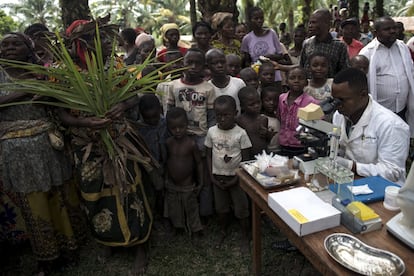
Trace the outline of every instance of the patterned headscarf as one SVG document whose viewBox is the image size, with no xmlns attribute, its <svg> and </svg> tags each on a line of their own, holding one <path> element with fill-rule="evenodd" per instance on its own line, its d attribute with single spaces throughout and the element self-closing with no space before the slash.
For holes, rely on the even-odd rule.
<svg viewBox="0 0 414 276">
<path fill-rule="evenodd" d="M 118 36 L 118 26 L 113 24 L 107 24 L 110 18 L 108 16 L 103 18 L 99 18 L 95 20 L 76 20 L 67 28 L 65 33 L 67 38 L 70 42 L 75 44 L 76 49 L 76 53 L 80 60 L 82 66 L 86 67 L 86 54 L 89 49 L 93 49 L 94 45 L 88 45 L 88 42 L 92 41 L 96 31 L 96 25 L 97 23 L 100 33 L 106 33 L 110 34 L 114 36 Z"/>
<path fill-rule="evenodd" d="M 215 30 L 217 30 L 220 25 L 224 20 L 228 18 L 232 19 L 233 18 L 233 14 L 228 12 L 215 12 L 211 18 L 211 27 Z"/>
<path fill-rule="evenodd" d="M 165 35 L 166 35 L 167 31 L 175 29 L 175 30 L 179 30 L 179 28 L 177 24 L 175 23 L 167 23 L 163 25 L 160 30 L 161 30 L 162 37 L 164 41 L 167 41 L 167 39 Z"/>
</svg>

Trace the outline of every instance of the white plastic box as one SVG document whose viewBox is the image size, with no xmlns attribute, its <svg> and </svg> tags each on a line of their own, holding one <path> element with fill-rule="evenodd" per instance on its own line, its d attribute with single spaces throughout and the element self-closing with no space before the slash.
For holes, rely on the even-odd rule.
<svg viewBox="0 0 414 276">
<path fill-rule="evenodd" d="M 268 201 L 269 206 L 297 235 L 302 236 L 327 229 L 335 227 L 340 225 L 340 211 L 338 210 L 330 204 L 325 202 L 309 189 L 304 187 L 299 187 L 284 191 L 272 193 L 269 194 Z"/>
</svg>

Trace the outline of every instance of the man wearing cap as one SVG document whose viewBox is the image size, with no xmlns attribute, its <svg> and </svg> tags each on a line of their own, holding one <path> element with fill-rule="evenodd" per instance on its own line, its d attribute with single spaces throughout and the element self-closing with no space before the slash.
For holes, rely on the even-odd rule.
<svg viewBox="0 0 414 276">
<path fill-rule="evenodd" d="M 354 40 L 355 33 L 359 32 L 358 29 L 358 19 L 354 18 L 350 18 L 345 20 L 341 22 L 342 33 L 343 35 L 341 39 L 346 45 L 347 47 L 348 55 L 350 59 L 357 55 L 364 46 L 363 43 L 355 39 Z"/>
<path fill-rule="evenodd" d="M 308 27 L 311 37 L 304 42 L 303 48 L 300 57 L 300 65 L 306 69 L 309 69 L 309 57 L 314 53 L 321 53 L 329 57 L 329 63 L 328 78 L 333 78 L 335 74 L 344 69 L 349 67 L 349 59 L 346 45 L 337 39 L 334 39 L 330 33 L 331 17 L 330 11 L 327 9 L 319 9 L 314 11 L 310 18 Z"/>
<path fill-rule="evenodd" d="M 389 15 L 376 20 L 374 24 L 376 38 L 361 50 L 360 54 L 366 56 L 370 61 L 368 77 L 370 91 L 372 98 L 385 107 L 389 109 L 407 121 L 410 126 L 411 137 L 414 137 L 414 69 L 413 64 L 408 47 L 403 41 L 396 39 L 396 26 L 394 21 Z"/>
</svg>

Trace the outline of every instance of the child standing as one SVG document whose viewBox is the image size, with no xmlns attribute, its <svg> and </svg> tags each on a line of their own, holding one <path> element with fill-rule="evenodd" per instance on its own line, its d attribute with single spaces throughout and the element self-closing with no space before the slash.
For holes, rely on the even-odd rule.
<svg viewBox="0 0 414 276">
<path fill-rule="evenodd" d="M 304 89 L 307 84 L 306 73 L 305 69 L 299 67 L 295 67 L 288 72 L 287 80 L 290 89 L 289 92 L 281 94 L 279 98 L 277 117 L 280 121 L 281 126 L 280 129 L 279 141 L 281 148 L 281 155 L 285 155 L 290 158 L 298 154 L 304 153 L 305 149 L 298 139 L 294 136 L 297 134 L 296 130 L 299 121 L 297 117 L 298 109 L 306 106 L 310 103 L 320 103 L 311 96 L 304 92 Z"/>
<path fill-rule="evenodd" d="M 203 167 L 200 152 L 194 139 L 187 135 L 187 131 L 188 121 L 186 111 L 181 108 L 172 108 L 167 113 L 166 119 L 168 129 L 172 135 L 166 142 L 168 156 L 167 161 L 166 198 L 165 216 L 169 217 L 175 229 L 179 231 L 183 229 L 189 230 L 192 233 L 197 233 L 201 234 L 202 227 L 199 215 L 197 196 L 199 189 L 203 184 Z M 195 183 L 194 175 L 197 175 L 197 186 Z M 187 225 L 189 229 L 185 229 Z"/>
<path fill-rule="evenodd" d="M 165 143 L 167 136 L 167 130 L 164 118 L 161 116 L 162 112 L 160 101 L 155 94 L 144 94 L 140 99 L 139 104 L 140 120 L 137 125 L 139 131 L 146 143 L 152 155 L 158 162 L 160 166 L 157 170 L 158 179 L 156 179 L 161 181 L 154 181 L 154 185 L 156 196 L 156 214 L 163 214 L 163 203 L 162 192 L 164 188 L 164 166 L 166 162 L 166 152 Z"/>
<path fill-rule="evenodd" d="M 190 47 L 184 57 L 184 65 L 187 69 L 183 73 L 183 77 L 172 81 L 168 86 L 167 109 L 174 107 L 182 107 L 186 112 L 188 120 L 188 133 L 194 137 L 201 152 L 204 156 L 204 142 L 208 127 L 214 125 L 214 116 L 213 103 L 215 98 L 215 94 L 213 86 L 203 79 L 203 75 L 205 63 L 205 54 L 199 49 Z M 200 194 L 200 215 L 207 217 L 213 214 L 213 206 L 211 184 L 206 180 Z M 207 173 L 205 176 L 207 180 Z"/>
<path fill-rule="evenodd" d="M 267 149 L 270 152 L 277 152 L 279 149 L 279 139 L 280 121 L 276 117 L 276 111 L 278 104 L 280 93 L 276 87 L 270 86 L 264 87 L 261 93 L 262 109 L 262 114 L 267 117 L 268 121 L 268 133 L 270 142 L 269 143 Z"/>
<path fill-rule="evenodd" d="M 238 111 L 240 111 L 240 106 L 238 98 L 238 93 L 240 89 L 246 86 L 244 82 L 240 79 L 227 74 L 227 70 L 226 57 L 223 51 L 219 49 L 214 48 L 209 50 L 206 54 L 206 62 L 211 74 L 211 78 L 208 82 L 214 87 L 216 97 L 223 95 L 228 95 L 233 97 L 236 101 L 236 106 Z"/>
<path fill-rule="evenodd" d="M 282 90 L 282 83 L 279 81 L 275 82 L 275 71 L 274 66 L 272 63 L 268 62 L 262 62 L 262 64 L 259 68 L 258 74 L 260 85 L 260 87 L 259 92 L 263 90 L 263 88 L 269 86 L 273 86 L 278 88 L 280 93 Z"/>
<path fill-rule="evenodd" d="M 232 76 L 233 77 L 238 77 L 241 69 L 241 57 L 235 54 L 227 54 L 226 57 L 226 61 L 228 72 L 228 74 Z"/>
<path fill-rule="evenodd" d="M 259 86 L 259 81 L 257 72 L 252 68 L 249 66 L 250 67 L 243 68 L 240 72 L 239 74 L 241 79 L 245 82 L 246 86 L 250 86 L 254 87 L 257 90 Z"/>
<path fill-rule="evenodd" d="M 215 206 L 222 228 L 222 238 L 220 242 L 224 241 L 228 224 L 231 206 L 233 206 L 235 216 L 239 219 L 243 235 L 241 249 L 248 251 L 249 246 L 248 229 L 249 223 L 248 219 L 249 215 L 247 196 L 239 186 L 238 178 L 235 173 L 235 169 L 239 167 L 241 161 L 249 160 L 249 151 L 252 145 L 245 130 L 237 125 L 235 119 L 237 112 L 236 107 L 236 103 L 233 97 L 226 95 L 217 97 L 214 103 L 214 109 L 216 114 L 217 124 L 209 129 L 207 135 L 205 143 L 207 150 L 207 163 L 214 191 Z"/>
<path fill-rule="evenodd" d="M 255 155 L 267 149 L 269 133 L 268 135 L 268 120 L 266 116 L 260 114 L 261 110 L 261 103 L 259 95 L 256 90 L 256 89 L 250 86 L 246 86 L 239 91 L 238 95 L 240 102 L 242 112 L 236 119 L 237 124 L 241 127 L 245 129 L 252 143 L 251 159 Z"/>
<path fill-rule="evenodd" d="M 311 55 L 309 59 L 311 79 L 308 80 L 308 85 L 304 89 L 304 91 L 315 99 L 321 101 L 331 96 L 331 88 L 333 80 L 332 78 L 327 78 L 329 69 L 329 58 L 325 55 L 320 53 L 316 53 Z"/>
</svg>

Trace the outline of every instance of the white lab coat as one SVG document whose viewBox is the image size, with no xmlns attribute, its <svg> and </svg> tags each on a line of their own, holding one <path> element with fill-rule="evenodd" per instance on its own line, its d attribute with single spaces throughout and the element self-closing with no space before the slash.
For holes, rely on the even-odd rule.
<svg viewBox="0 0 414 276">
<path fill-rule="evenodd" d="M 356 170 L 358 175 L 365 176 L 374 176 L 379 175 L 387 179 L 400 185 L 403 185 L 405 181 L 405 163 L 408 155 L 410 134 L 409 127 L 400 117 L 376 102 L 370 97 L 369 102 L 363 114 L 355 126 L 354 124 L 349 138 L 346 133 L 346 121 L 343 115 L 335 112 L 333 119 L 333 124 L 341 127 L 340 146 L 340 151 L 344 152 L 344 157 L 356 162 Z"/>
</svg>

